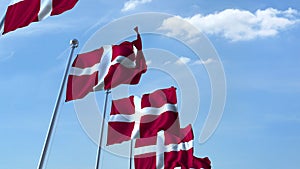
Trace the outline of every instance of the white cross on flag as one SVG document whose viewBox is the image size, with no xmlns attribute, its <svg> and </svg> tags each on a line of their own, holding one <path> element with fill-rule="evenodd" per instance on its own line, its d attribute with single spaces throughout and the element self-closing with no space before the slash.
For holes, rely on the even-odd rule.
<svg viewBox="0 0 300 169">
<path fill-rule="evenodd" d="M 180 130 L 179 136 L 173 135 L 172 133 L 168 133 L 168 131 L 160 131 L 156 137 L 145 138 L 137 139 L 134 150 L 134 155 L 135 169 L 175 169 L 173 168 L 180 169 L 178 168 L 185 169 L 192 169 L 190 168 L 199 169 L 210 169 L 210 160 L 207 158 L 200 158 L 194 157 L 193 152 L 193 141 L 194 137 L 191 125 L 190 125 L 185 128 L 181 129 Z"/>
<path fill-rule="evenodd" d="M 107 145 L 119 143 L 130 140 L 136 138 L 143 138 L 156 136 L 159 130 L 166 130 L 174 134 L 178 133 L 180 127 L 179 122 L 177 109 L 177 105 L 176 88 L 170 87 L 171 88 L 157 90 L 152 93 L 148 94 L 144 94 L 141 99 L 135 96 L 130 96 L 129 98 L 125 98 L 117 100 L 113 100 L 112 105 L 110 116 L 108 124 L 108 130 Z"/>
<path fill-rule="evenodd" d="M 0 29 L 4 29 L 3 30 L 2 34 L 9 33 L 7 32 L 13 31 L 19 28 L 24 27 L 28 25 L 33 22 L 37 22 L 46 18 L 49 16 L 58 15 L 73 8 L 79 0 L 13 0 L 11 4 L 11 5 L 8 6 L 3 23 L 0 23 Z"/>
<path fill-rule="evenodd" d="M 66 96 L 66 101 L 69 101 L 83 98 L 89 93 L 94 91 L 103 90 L 108 90 L 122 84 L 131 84 L 131 85 L 139 83 L 142 74 L 146 72 L 147 68 L 146 62 L 142 50 L 142 41 L 137 26 L 135 30 L 137 34 L 137 39 L 131 42 L 125 41 L 118 45 L 107 45 L 95 50 L 88 52 L 80 54 L 77 57 L 74 61 L 72 65 L 68 79 L 67 89 Z"/>
</svg>

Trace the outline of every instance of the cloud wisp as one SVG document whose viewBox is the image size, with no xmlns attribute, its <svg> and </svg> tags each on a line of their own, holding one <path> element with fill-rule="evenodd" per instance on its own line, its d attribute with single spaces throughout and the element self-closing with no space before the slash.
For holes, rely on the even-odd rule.
<svg viewBox="0 0 300 169">
<path fill-rule="evenodd" d="M 299 22 L 298 15 L 299 17 L 299 12 L 297 10 L 290 8 L 283 11 L 272 8 L 268 8 L 264 10 L 259 9 L 253 13 L 249 11 L 245 10 L 235 9 L 227 9 L 222 11 L 207 15 L 197 14 L 191 17 L 183 18 L 179 16 L 169 18 L 164 21 L 159 29 L 160 30 L 168 31 L 168 33 L 173 35 L 191 37 L 195 37 L 193 31 L 186 30 L 187 26 L 184 24 L 178 24 L 178 18 L 182 19 L 192 24 L 196 27 L 202 32 L 209 35 L 213 35 L 220 36 L 231 41 L 243 41 L 276 36 L 280 32 Z"/>
<path fill-rule="evenodd" d="M 186 57 L 180 57 L 176 62 L 177 65 L 183 65 L 187 64 L 192 60 L 190 58 Z"/>
<path fill-rule="evenodd" d="M 186 64 L 195 65 L 207 65 L 212 63 L 216 61 L 212 58 L 208 58 L 207 60 L 193 60 L 187 57 L 179 57 L 174 64 L 179 65 L 188 65 Z M 164 65 L 171 64 L 171 62 L 165 62 Z"/>
<path fill-rule="evenodd" d="M 121 11 L 124 12 L 128 11 L 133 10 L 139 5 L 152 2 L 152 0 L 130 0 L 126 2 L 125 3 Z"/>
</svg>

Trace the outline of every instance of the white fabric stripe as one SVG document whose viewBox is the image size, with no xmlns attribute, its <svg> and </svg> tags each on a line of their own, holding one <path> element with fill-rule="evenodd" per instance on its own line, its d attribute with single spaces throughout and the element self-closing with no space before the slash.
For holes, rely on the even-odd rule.
<svg viewBox="0 0 300 169">
<path fill-rule="evenodd" d="M 180 151 L 183 150 L 181 151 L 186 151 L 191 149 L 192 147 L 193 149 L 193 140 L 188 141 L 190 142 L 183 142 L 179 144 L 172 144 L 165 146 L 165 148 L 164 152 Z"/>
<path fill-rule="evenodd" d="M 135 68 L 136 66 L 136 60 L 132 61 L 133 60 L 128 59 L 128 57 L 124 56 L 118 56 L 112 61 L 111 65 L 115 65 L 115 64 L 119 63 L 125 67 L 128 68 Z M 136 57 L 137 55 L 137 51 L 138 51 L 136 47 L 133 44 L 133 51 L 132 55 L 133 53 Z"/>
<path fill-rule="evenodd" d="M 75 67 L 71 67 L 70 74 L 71 75 L 77 76 L 90 75 L 96 72 L 97 71 L 98 71 L 100 63 L 98 63 L 92 66 L 93 67 L 88 67 L 83 69 Z"/>
<path fill-rule="evenodd" d="M 103 46 L 103 55 L 100 61 L 99 70 L 98 79 L 98 83 L 94 88 L 94 90 L 103 90 L 104 88 L 104 79 L 108 73 L 109 69 L 111 65 L 112 53 L 112 46 L 110 45 L 107 45 Z"/>
<path fill-rule="evenodd" d="M 146 146 L 135 148 L 135 152 L 137 149 L 138 151 L 133 154 L 137 155 L 144 154 L 148 153 L 157 152 L 163 153 L 162 152 L 182 151 L 186 151 L 191 149 L 192 147 L 193 149 L 193 140 L 191 140 L 187 142 L 182 142 L 178 144 L 171 144 L 167 145 L 161 144 L 161 140 L 165 140 L 164 133 L 166 131 L 161 131 L 159 132 L 158 131 L 157 146 L 154 150 L 153 146 L 155 145 Z M 146 148 L 148 147 L 153 147 L 151 148 Z M 163 133 L 163 135 L 161 134 L 160 133 Z"/>
<path fill-rule="evenodd" d="M 156 152 L 157 146 L 155 145 L 149 145 L 151 146 L 146 146 L 135 148 L 134 149 L 134 154 L 135 156 L 140 155 L 147 153 L 151 153 Z"/>
<path fill-rule="evenodd" d="M 142 114 L 145 115 L 160 115 L 165 112 L 167 111 L 176 112 L 177 112 L 177 104 L 172 104 L 166 103 L 168 104 L 164 104 L 162 107 L 158 108 L 150 107 L 146 107 L 142 109 Z"/>
<path fill-rule="evenodd" d="M 40 0 L 40 5 L 41 3 L 40 9 L 38 15 L 38 20 L 42 20 L 48 17 L 48 15 L 49 17 L 52 11 L 52 0 Z"/>
<path fill-rule="evenodd" d="M 135 55 L 136 56 L 137 56 L 137 52 L 138 52 L 137 48 L 133 45 L 133 51 Z"/>
<path fill-rule="evenodd" d="M 177 105 L 175 104 L 166 104 L 159 108 L 148 107 L 141 109 L 142 110 L 136 108 L 136 112 L 140 112 L 138 114 L 136 113 L 131 115 L 127 115 L 121 114 L 111 115 L 109 119 L 110 122 L 129 122 L 140 121 L 141 117 L 145 115 L 156 115 L 158 116 L 167 111 L 171 111 L 172 112 L 177 113 Z M 135 106 L 140 105 L 141 102 L 138 103 L 140 104 L 136 103 L 135 102 Z M 137 98 L 136 96 L 133 98 Z"/>
<path fill-rule="evenodd" d="M 115 64 L 119 63 L 125 67 L 128 68 L 135 68 L 136 66 L 136 62 L 131 60 L 124 56 L 118 56 L 111 64 L 111 65 L 115 65 Z"/>
<path fill-rule="evenodd" d="M 140 98 L 136 96 L 134 96 L 135 113 L 135 119 L 136 117 L 134 127 L 131 135 L 131 139 L 139 138 L 140 136 L 140 129 L 141 113 L 141 98 Z"/>
<path fill-rule="evenodd" d="M 128 123 L 137 121 L 138 118 L 139 117 L 134 114 L 135 115 L 128 115 L 118 114 L 116 115 L 111 115 L 109 119 L 109 122 L 128 122 Z"/>
<path fill-rule="evenodd" d="M 165 140 L 164 131 L 159 131 L 157 135 L 157 142 L 156 147 L 157 145 L 156 158 L 156 169 L 164 169 L 164 154 L 165 150 L 164 146 Z"/>
<path fill-rule="evenodd" d="M 103 61 L 108 62 L 108 60 L 104 59 L 106 60 L 102 60 L 101 62 L 96 64 L 91 67 L 81 68 L 76 67 L 72 67 L 70 73 L 72 75 L 79 76 L 86 75 L 90 75 L 99 70 L 100 65 L 102 62 Z M 127 58 L 123 56 L 119 56 L 108 66 L 115 65 L 113 64 L 119 63 L 128 68 L 134 68 L 136 67 L 136 63 Z M 107 49 L 109 53 L 107 53 L 103 56 L 106 57 L 105 55 L 109 54 L 107 55 L 112 54 L 109 51 L 109 49 Z M 102 66 L 108 65 L 108 63 L 104 64 Z M 106 73 L 102 73 L 101 80 L 102 78 L 102 76 Z"/>
<path fill-rule="evenodd" d="M 104 46 L 103 47 L 103 56 L 101 58 L 99 68 L 99 81 L 104 81 L 104 79 L 107 74 L 109 70 L 112 56 L 112 46 L 110 45 L 106 45 Z"/>
</svg>

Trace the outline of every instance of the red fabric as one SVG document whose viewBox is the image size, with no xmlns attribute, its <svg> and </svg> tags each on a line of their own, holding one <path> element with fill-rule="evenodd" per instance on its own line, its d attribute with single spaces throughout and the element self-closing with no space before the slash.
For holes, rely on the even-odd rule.
<svg viewBox="0 0 300 169">
<path fill-rule="evenodd" d="M 132 131 L 134 127 L 134 122 L 109 122 L 108 125 L 108 132 L 107 141 L 107 145 L 117 144 L 118 143 L 122 143 L 122 142 L 130 140 L 131 138 Z"/>
<path fill-rule="evenodd" d="M 134 100 L 134 96 L 130 96 L 129 98 L 125 98 L 117 100 L 113 100 L 112 103 L 111 111 L 110 115 L 122 114 L 126 115 L 130 115 L 135 113 L 135 107 Z"/>
<path fill-rule="evenodd" d="M 180 126 L 178 118 L 178 113 L 176 112 L 171 112 L 167 111 L 158 116 L 156 115 L 146 115 L 141 118 L 140 127 L 140 137 L 142 138 L 156 136 L 158 132 L 162 130 L 167 131 L 174 134 L 177 134 L 180 127 Z"/>
<path fill-rule="evenodd" d="M 4 34 L 8 32 L 16 30 L 18 28 L 24 27 L 28 25 L 32 22 L 34 22 L 38 21 L 38 15 L 40 8 L 40 0 L 25 0 L 17 3 L 13 4 L 9 6 L 6 12 L 4 24 L 4 30 L 2 34 Z"/>
<path fill-rule="evenodd" d="M 154 107 L 158 108 L 162 106 L 167 103 L 173 104 L 177 104 L 176 89 L 175 87 L 171 87 L 166 89 L 157 90 L 150 94 L 147 94 L 143 95 L 142 100 L 141 108 L 150 107 Z"/>
<path fill-rule="evenodd" d="M 101 48 L 88 52 L 81 54 L 77 55 L 76 59 L 73 62 L 72 67 L 81 68 L 81 69 L 94 66 L 95 64 L 99 63 L 102 57 L 103 52 L 103 48 L 101 46 Z"/>
<path fill-rule="evenodd" d="M 155 153 L 144 154 L 145 157 L 141 156 L 135 156 L 134 161 L 135 165 L 135 169 L 156 169 L 156 158 Z"/>
<path fill-rule="evenodd" d="M 112 57 L 111 61 L 115 60 L 118 56 L 124 56 L 128 58 L 133 61 L 135 59 L 133 47 L 133 43 L 131 42 L 125 41 L 118 45 L 113 45 L 112 48 Z"/>
<path fill-rule="evenodd" d="M 68 80 L 66 93 L 66 101 L 70 101 L 75 99 L 79 99 L 84 97 L 89 93 L 93 91 L 93 87 L 98 83 L 98 72 L 96 72 L 91 75 L 87 75 L 79 76 L 69 75 Z"/>
<path fill-rule="evenodd" d="M 164 153 L 164 163 L 165 169 L 173 169 L 173 168 L 181 166 L 183 168 L 189 169 L 190 166 L 193 166 L 193 149 L 189 149 L 191 150 L 183 151 L 176 151 L 168 152 Z"/>
<path fill-rule="evenodd" d="M 7 9 L 4 22 L 4 30 L 2 34 L 5 34 L 9 32 L 29 25 L 30 23 L 39 21 L 38 15 L 40 10 L 41 11 L 45 9 L 41 9 L 41 7 L 40 0 L 24 0 L 11 5 L 7 8 Z M 52 8 L 50 16 L 51 15 L 57 15 L 62 13 L 73 8 L 79 0 L 52 0 Z"/>
<path fill-rule="evenodd" d="M 165 132 L 165 145 L 174 144 L 178 144 L 182 142 L 188 142 L 194 139 L 193 131 L 191 125 L 186 126 L 188 127 L 183 128 L 182 127 L 178 133 L 180 134 L 175 136 L 174 135 L 172 132 Z"/>
<path fill-rule="evenodd" d="M 147 146 L 152 145 L 156 145 L 157 139 L 156 135 L 155 137 L 151 137 L 139 139 L 136 139 L 135 146 L 135 148 Z"/>
<path fill-rule="evenodd" d="M 78 1 L 79 0 L 52 0 L 52 9 L 51 16 L 56 15 L 58 15 L 66 11 L 71 9 L 75 6 Z"/>
<path fill-rule="evenodd" d="M 211 162 L 208 157 L 202 158 L 194 157 L 193 161 L 193 165 L 192 167 L 196 169 L 202 169 L 200 168 L 207 169 L 211 169 Z"/>
</svg>

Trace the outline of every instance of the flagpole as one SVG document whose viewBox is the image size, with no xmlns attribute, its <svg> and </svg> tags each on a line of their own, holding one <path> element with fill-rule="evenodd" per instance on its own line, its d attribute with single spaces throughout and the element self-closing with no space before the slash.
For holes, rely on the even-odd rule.
<svg viewBox="0 0 300 169">
<path fill-rule="evenodd" d="M 4 24 L 5 16 L 7 15 L 4 15 L 0 22 L 0 36 L 2 36 L 2 32 L 4 32 Z M 2 31 L 2 29 L 3 29 L 3 30 Z"/>
<path fill-rule="evenodd" d="M 105 120 L 107 106 L 108 96 L 111 93 L 110 90 L 107 90 L 106 92 L 105 99 L 103 116 L 101 125 L 101 129 L 99 141 L 97 156 L 96 163 L 96 169 L 101 169 L 99 168 L 100 166 L 100 162 L 101 152 L 101 148 L 103 137 L 104 124 Z"/>
<path fill-rule="evenodd" d="M 132 153 L 133 147 L 132 149 L 133 145 L 133 140 L 130 140 L 130 150 L 129 163 L 129 169 L 132 169 Z"/>
<path fill-rule="evenodd" d="M 68 73 L 71 63 L 71 62 L 75 48 L 77 48 L 79 44 L 78 40 L 76 39 L 74 39 L 70 41 L 71 49 L 72 47 L 66 66 L 63 78 L 61 84 L 58 96 L 56 101 L 51 120 L 46 138 L 42 152 L 38 166 L 38 169 L 43 169 L 43 168 L 48 150 L 52 135 L 53 135 L 53 130 L 55 126 L 56 121 L 59 108 L 61 104 L 61 101 Z"/>
<path fill-rule="evenodd" d="M 4 23 L 5 17 L 5 15 L 1 20 L 0 25 L 0 29 Z"/>
</svg>

